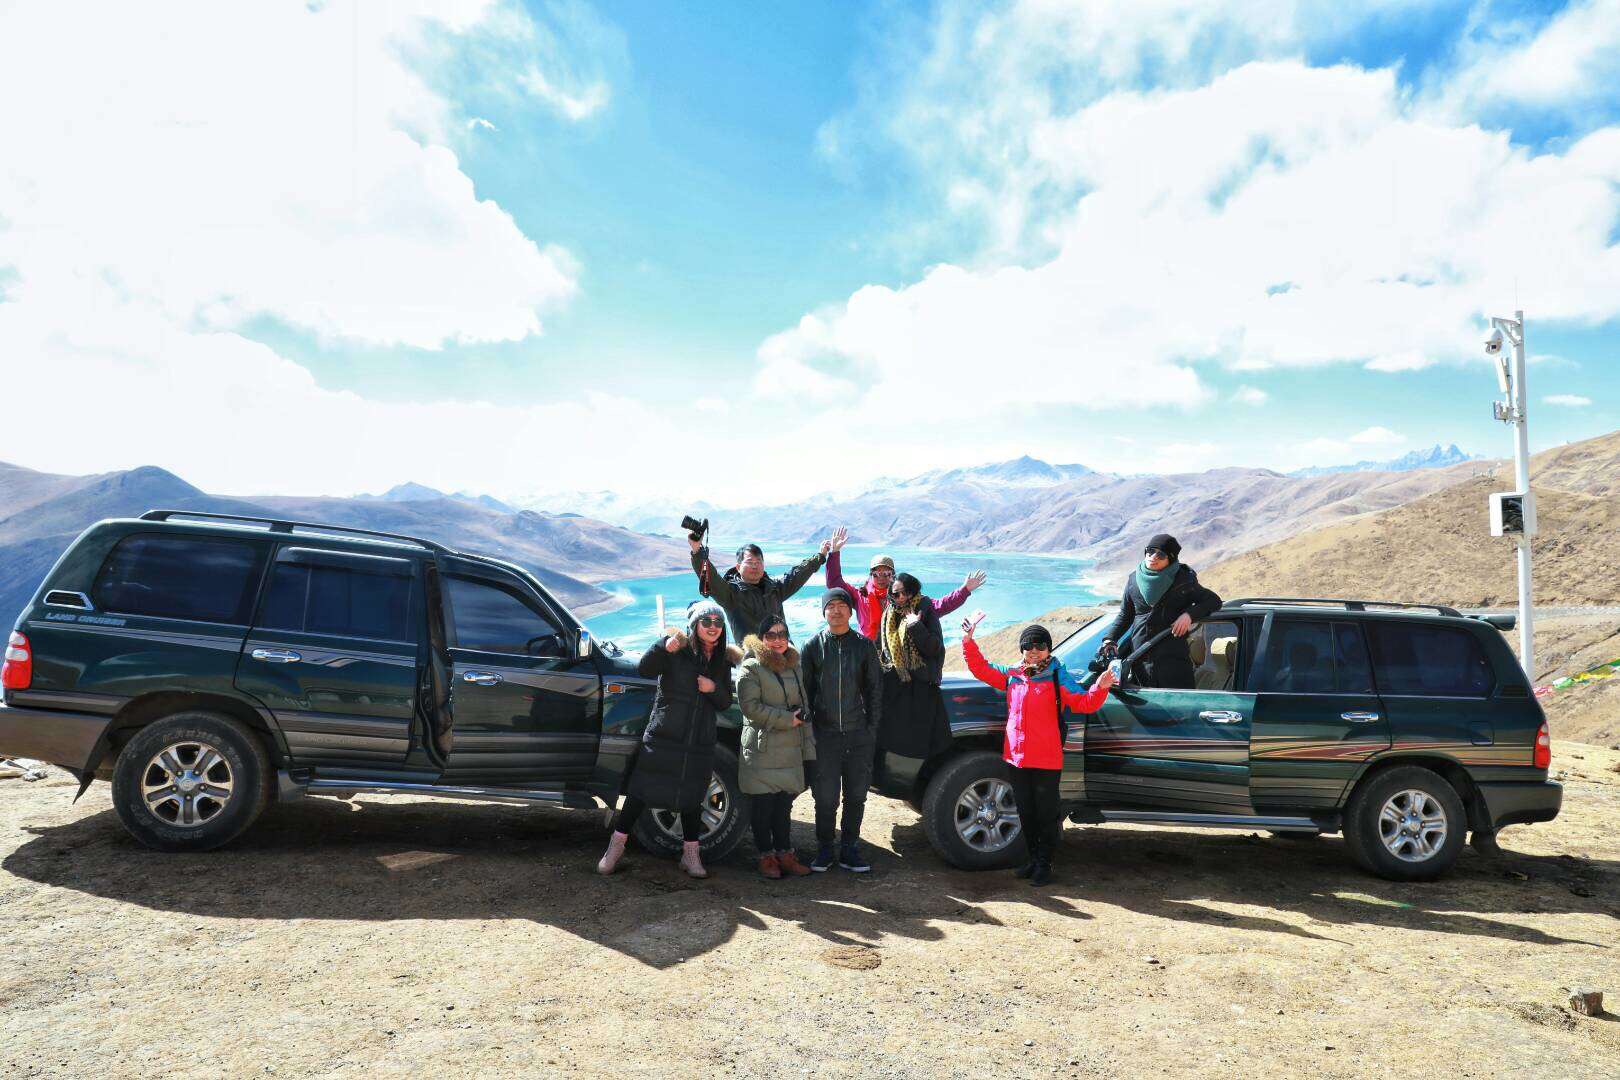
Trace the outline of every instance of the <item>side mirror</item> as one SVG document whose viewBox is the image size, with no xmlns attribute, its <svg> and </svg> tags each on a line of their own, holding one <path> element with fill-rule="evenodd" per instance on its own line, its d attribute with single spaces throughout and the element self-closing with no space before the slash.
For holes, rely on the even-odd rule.
<svg viewBox="0 0 1620 1080">
<path fill-rule="evenodd" d="M 578 657 L 582 659 L 589 658 L 593 649 L 594 639 L 588 630 L 581 628 L 579 632 L 578 641 Z"/>
</svg>

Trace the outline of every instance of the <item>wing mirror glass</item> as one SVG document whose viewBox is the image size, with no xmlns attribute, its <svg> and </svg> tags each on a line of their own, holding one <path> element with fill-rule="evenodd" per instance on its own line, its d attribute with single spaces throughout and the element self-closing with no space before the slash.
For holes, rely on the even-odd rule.
<svg viewBox="0 0 1620 1080">
<path fill-rule="evenodd" d="M 589 631 L 581 628 L 579 632 L 578 643 L 578 657 L 582 659 L 589 658 L 592 651 L 594 640 Z"/>
</svg>

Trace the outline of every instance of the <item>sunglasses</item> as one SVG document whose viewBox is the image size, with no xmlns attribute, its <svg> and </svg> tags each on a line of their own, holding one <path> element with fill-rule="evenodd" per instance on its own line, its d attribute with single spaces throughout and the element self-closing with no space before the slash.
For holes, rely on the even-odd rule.
<svg viewBox="0 0 1620 1080">
<path fill-rule="evenodd" d="M 894 571 L 883 568 L 871 570 L 869 575 L 872 577 L 892 578 L 894 575 Z"/>
<path fill-rule="evenodd" d="M 1170 553 L 1158 548 L 1149 547 L 1143 552 L 1146 557 L 1152 557 L 1161 556 L 1168 559 L 1171 558 Z"/>
<path fill-rule="evenodd" d="M 764 640 L 768 641 L 789 640 L 789 633 L 786 631 L 774 631 L 767 631 L 763 636 Z"/>
<path fill-rule="evenodd" d="M 697 621 L 698 626 L 713 628 L 723 627 L 724 621 L 722 617 L 709 615 L 700 617 Z"/>
</svg>

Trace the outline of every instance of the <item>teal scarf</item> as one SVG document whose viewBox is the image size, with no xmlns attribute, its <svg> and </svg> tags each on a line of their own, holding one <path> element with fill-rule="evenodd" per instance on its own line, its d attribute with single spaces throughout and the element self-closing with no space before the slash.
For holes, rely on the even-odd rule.
<svg viewBox="0 0 1620 1080">
<path fill-rule="evenodd" d="M 1135 572 L 1138 589 L 1149 607 L 1155 606 L 1172 584 L 1180 568 L 1179 561 L 1173 560 L 1158 572 L 1146 568 L 1145 561 L 1138 566 Z"/>
</svg>

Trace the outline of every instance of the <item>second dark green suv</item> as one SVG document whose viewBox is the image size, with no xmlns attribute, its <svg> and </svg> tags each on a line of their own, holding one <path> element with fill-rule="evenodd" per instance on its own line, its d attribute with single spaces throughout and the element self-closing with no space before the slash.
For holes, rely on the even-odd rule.
<svg viewBox="0 0 1620 1080">
<path fill-rule="evenodd" d="M 158 510 L 137 519 L 100 521 L 85 531 L 60 558 L 16 623 L 5 656 L 0 755 L 39 758 L 72 770 L 85 789 L 94 778 L 112 781 L 115 810 L 134 837 L 157 849 L 204 850 L 224 844 L 247 828 L 272 799 L 360 791 L 410 793 L 478 800 L 518 800 L 584 808 L 614 805 L 639 744 L 655 689 L 611 643 L 598 643 L 532 573 L 510 563 L 409 537 L 312 524 Z M 703 810 L 705 856 L 722 858 L 743 836 L 736 772 L 737 724 L 724 718 L 716 769 Z M 679 851 L 682 830 L 673 814 L 652 812 L 637 827 L 638 841 L 656 850 Z"/>
</svg>

